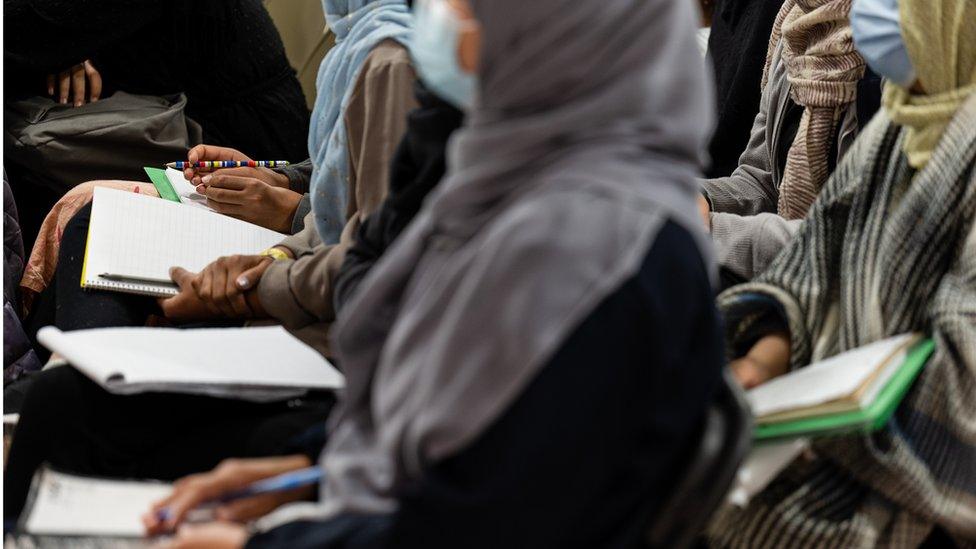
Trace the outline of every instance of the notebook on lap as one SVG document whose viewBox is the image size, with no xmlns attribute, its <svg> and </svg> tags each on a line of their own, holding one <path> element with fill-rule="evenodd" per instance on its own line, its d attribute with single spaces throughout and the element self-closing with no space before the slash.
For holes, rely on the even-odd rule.
<svg viewBox="0 0 976 549">
<path fill-rule="evenodd" d="M 38 342 L 63 357 L 74 367 L 111 393 L 130 394 L 150 391 L 205 395 L 262 402 L 292 398 L 312 389 L 336 389 L 344 386 L 344 378 L 323 356 L 291 335 L 281 326 L 263 327 L 183 329 L 157 328 L 109 328 L 63 332 L 53 327 L 45 327 L 38 332 Z"/>
<path fill-rule="evenodd" d="M 170 267 L 178 266 L 195 273 L 223 255 L 255 254 L 279 243 L 287 236 L 262 227 L 202 209 L 185 207 L 179 203 L 139 194 L 105 188 L 95 188 L 88 238 L 80 283 L 83 288 L 115 291 L 161 297 L 176 295 L 178 289 L 169 276 Z"/>
<path fill-rule="evenodd" d="M 904 334 L 882 340 L 838 355 L 780 377 L 747 392 L 756 420 L 755 440 L 763 440 L 791 437 L 832 435 L 853 432 L 870 432 L 885 425 L 934 350 L 934 343 L 919 334 Z"/>
</svg>

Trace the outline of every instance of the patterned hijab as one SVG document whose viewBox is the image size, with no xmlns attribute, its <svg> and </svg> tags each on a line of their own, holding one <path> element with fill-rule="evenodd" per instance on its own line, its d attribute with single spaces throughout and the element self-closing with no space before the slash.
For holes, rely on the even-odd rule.
<svg viewBox="0 0 976 549">
<path fill-rule="evenodd" d="M 864 76 L 865 62 L 855 49 L 849 23 L 851 0 L 786 0 L 778 16 L 772 32 L 762 87 L 767 85 L 773 55 L 782 40 L 782 57 L 791 87 L 791 98 L 804 109 L 799 128 L 789 151 L 779 193 L 778 214 L 788 219 L 803 218 L 830 174 L 829 159 L 837 125 L 845 106 L 856 100 L 858 81 Z"/>
</svg>

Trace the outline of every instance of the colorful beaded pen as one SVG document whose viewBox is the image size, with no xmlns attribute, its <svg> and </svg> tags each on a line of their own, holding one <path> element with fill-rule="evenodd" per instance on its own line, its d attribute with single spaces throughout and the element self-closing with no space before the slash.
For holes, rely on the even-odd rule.
<svg viewBox="0 0 976 549">
<path fill-rule="evenodd" d="M 271 168 L 288 166 L 290 162 L 281 160 L 275 161 L 259 161 L 250 160 L 246 161 L 200 161 L 196 162 L 180 161 L 167 163 L 165 167 L 177 169 L 200 168 L 210 169 L 225 168 L 248 167 L 262 167 Z"/>
</svg>

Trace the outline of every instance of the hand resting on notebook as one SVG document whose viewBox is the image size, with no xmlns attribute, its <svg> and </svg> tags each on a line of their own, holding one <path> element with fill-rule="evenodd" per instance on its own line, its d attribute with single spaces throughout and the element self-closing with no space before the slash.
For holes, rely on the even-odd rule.
<svg viewBox="0 0 976 549">
<path fill-rule="evenodd" d="M 790 339 L 787 333 L 774 333 L 763 337 L 756 342 L 746 355 L 731 362 L 730 366 L 737 381 L 746 389 L 750 389 L 786 373 L 789 369 L 790 349 Z"/>
<path fill-rule="evenodd" d="M 287 233 L 291 231 L 296 210 L 303 199 L 303 195 L 286 188 L 272 186 L 257 178 L 244 175 L 235 175 L 241 171 L 258 170 L 257 168 L 230 168 L 202 176 L 201 184 L 196 187 L 196 192 L 207 197 L 207 205 L 215 211 L 227 215 L 280 232 Z"/>
<path fill-rule="evenodd" d="M 263 273 L 273 261 L 272 257 L 256 255 L 237 255 L 223 257 L 211 263 L 200 272 L 195 274 L 176 266 L 171 271 L 171 277 L 180 289 L 179 294 L 170 298 L 160 299 L 159 303 L 166 317 L 174 321 L 183 322 L 222 318 L 235 319 L 256 319 L 268 317 L 255 289 Z"/>
</svg>

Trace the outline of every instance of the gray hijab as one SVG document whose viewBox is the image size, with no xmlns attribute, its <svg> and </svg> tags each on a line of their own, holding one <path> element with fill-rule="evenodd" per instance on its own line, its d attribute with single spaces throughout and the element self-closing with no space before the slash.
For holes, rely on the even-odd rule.
<svg viewBox="0 0 976 549">
<path fill-rule="evenodd" d="M 403 480 L 419 478 L 425 467 L 464 448 L 509 407 L 581 321 L 637 271 L 664 222 L 671 218 L 697 236 L 703 257 L 712 265 L 708 245 L 696 207 L 697 180 L 711 122 L 711 89 L 695 43 L 696 15 L 689 0 L 471 0 L 483 31 L 479 99 L 450 145 L 448 175 L 406 231 L 373 270 L 334 328 L 334 344 L 347 377 L 347 389 L 323 457 L 326 473 L 319 516 L 345 511 L 386 512 L 395 509 L 395 489 Z"/>
</svg>

